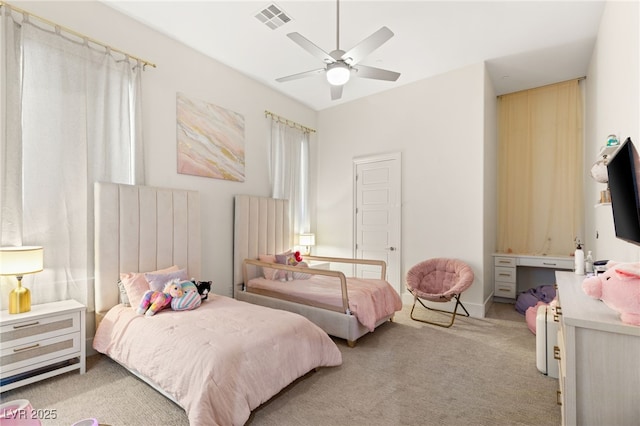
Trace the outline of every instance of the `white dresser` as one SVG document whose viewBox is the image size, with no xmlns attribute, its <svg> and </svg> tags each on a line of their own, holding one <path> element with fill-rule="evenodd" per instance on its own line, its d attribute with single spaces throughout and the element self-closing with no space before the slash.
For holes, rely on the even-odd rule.
<svg viewBox="0 0 640 426">
<path fill-rule="evenodd" d="M 606 306 L 603 302 L 587 296 L 582 289 L 582 282 L 585 277 L 571 272 L 557 271 L 556 275 L 558 288 L 559 311 L 558 346 L 555 350 L 555 355 L 559 360 L 559 383 L 558 402 L 562 404 L 562 424 L 586 426 L 593 425 L 613 425 L 617 426 L 638 425 L 640 420 L 640 327 L 622 323 L 618 313 Z"/>
<path fill-rule="evenodd" d="M 567 256 L 541 256 L 516 254 L 494 253 L 494 296 L 509 299 L 515 299 L 520 291 L 525 289 L 518 289 L 518 267 L 539 268 L 549 270 L 549 274 L 553 274 L 553 270 L 573 270 L 574 266 L 574 258 Z"/>
<path fill-rule="evenodd" d="M 2 392 L 76 369 L 83 375 L 86 369 L 85 328 L 85 306 L 73 300 L 33 305 L 28 313 L 10 314 L 6 310 L 0 312 L 0 392 Z"/>
</svg>

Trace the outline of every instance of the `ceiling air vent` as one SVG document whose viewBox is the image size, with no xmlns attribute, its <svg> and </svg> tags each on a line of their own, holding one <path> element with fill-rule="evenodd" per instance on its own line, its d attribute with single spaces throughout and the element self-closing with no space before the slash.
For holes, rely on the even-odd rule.
<svg viewBox="0 0 640 426">
<path fill-rule="evenodd" d="M 291 17 L 286 14 L 281 8 L 274 3 L 272 3 L 267 6 L 263 8 L 254 15 L 259 21 L 263 23 L 268 27 L 274 30 L 283 25 L 291 21 Z"/>
</svg>

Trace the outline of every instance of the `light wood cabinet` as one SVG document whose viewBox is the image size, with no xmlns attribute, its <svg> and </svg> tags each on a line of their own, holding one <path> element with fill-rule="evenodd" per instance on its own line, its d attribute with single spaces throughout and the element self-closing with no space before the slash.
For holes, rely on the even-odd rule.
<svg viewBox="0 0 640 426">
<path fill-rule="evenodd" d="M 50 377 L 77 369 L 84 375 L 86 362 L 85 334 L 85 306 L 73 300 L 62 301 L 31 306 L 31 311 L 18 314 L 9 314 L 7 310 L 0 312 L 0 392 L 12 389 Z"/>
<path fill-rule="evenodd" d="M 559 381 L 558 402 L 562 404 L 562 424 L 586 426 L 593 425 L 637 425 L 640 417 L 640 327 L 622 323 L 619 314 L 600 301 L 587 296 L 582 289 L 582 282 L 585 277 L 574 273 L 556 271 L 559 310 L 558 345 L 554 351 L 559 363 Z"/>
</svg>

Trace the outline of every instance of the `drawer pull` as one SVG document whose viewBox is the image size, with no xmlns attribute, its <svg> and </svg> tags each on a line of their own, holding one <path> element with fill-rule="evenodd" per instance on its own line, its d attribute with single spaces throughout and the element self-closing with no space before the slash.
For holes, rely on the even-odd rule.
<svg viewBox="0 0 640 426">
<path fill-rule="evenodd" d="M 509 260 L 499 260 L 498 263 L 505 264 L 511 264 L 511 261 Z"/>
<path fill-rule="evenodd" d="M 510 289 L 501 288 L 497 289 L 502 292 L 510 292 Z"/>
<path fill-rule="evenodd" d="M 561 390 L 558 390 L 557 393 L 557 402 L 556 400 L 557 405 L 563 406 L 562 405 L 562 401 Z"/>
<path fill-rule="evenodd" d="M 19 352 L 36 348 L 40 346 L 39 342 L 38 344 L 37 342 L 36 344 L 29 346 L 21 348 L 13 349 L 13 352 Z"/>
<path fill-rule="evenodd" d="M 39 321 L 35 321 L 35 322 L 24 324 L 18 325 L 14 325 L 13 327 L 14 329 L 18 329 L 26 327 L 34 326 L 39 324 Z"/>
<path fill-rule="evenodd" d="M 554 262 L 543 262 L 543 265 L 548 266 L 555 266 L 558 265 Z"/>
<path fill-rule="evenodd" d="M 561 360 L 560 349 L 558 346 L 554 346 L 553 351 L 553 353 L 554 359 L 559 360 Z"/>
<path fill-rule="evenodd" d="M 510 277 L 511 275 L 512 274 L 506 273 L 500 273 L 499 276 Z"/>
</svg>

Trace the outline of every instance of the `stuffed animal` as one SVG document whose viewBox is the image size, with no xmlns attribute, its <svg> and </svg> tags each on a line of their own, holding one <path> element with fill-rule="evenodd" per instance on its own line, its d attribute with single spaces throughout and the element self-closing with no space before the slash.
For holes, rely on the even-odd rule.
<svg viewBox="0 0 640 426">
<path fill-rule="evenodd" d="M 151 316 L 163 309 L 171 303 L 172 298 L 180 298 L 183 294 L 182 286 L 174 281 L 168 282 L 162 292 L 151 290 L 147 290 L 144 294 L 140 302 L 137 312 L 139 314 L 143 314 L 146 316 Z"/>
<path fill-rule="evenodd" d="M 201 297 L 195 284 L 191 281 L 186 281 L 174 280 L 181 286 L 183 293 L 181 297 L 176 297 L 172 298 L 171 303 L 171 309 L 176 311 L 180 311 L 189 310 L 195 309 L 201 305 Z"/>
<path fill-rule="evenodd" d="M 628 324 L 640 326 L 640 263 L 619 263 L 611 261 L 607 265 L 607 269 L 604 273 L 594 276 L 586 278 L 583 282 L 582 287 L 586 294 L 594 298 L 600 299 L 610 308 L 620 313 L 622 322 Z"/>
<path fill-rule="evenodd" d="M 193 281 L 197 288 L 198 292 L 200 295 L 202 301 L 206 300 L 208 297 L 209 292 L 211 291 L 212 281 L 199 281 L 197 282 Z"/>
</svg>

